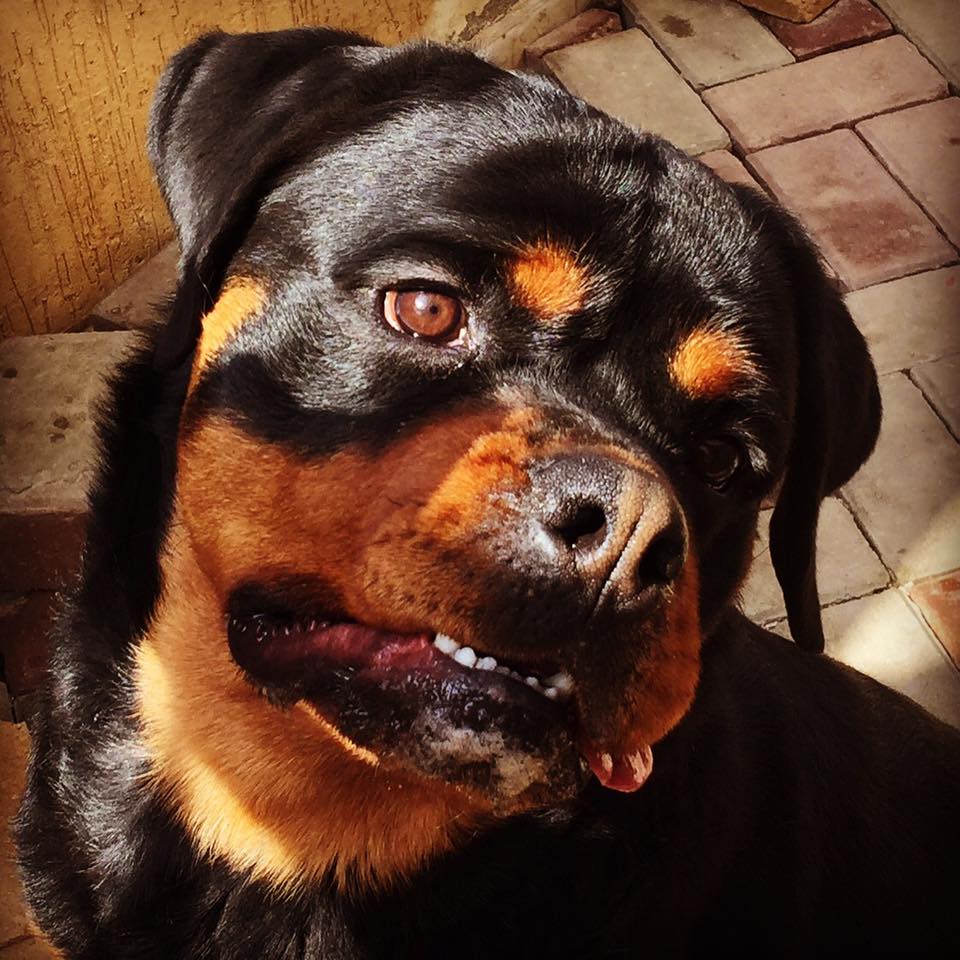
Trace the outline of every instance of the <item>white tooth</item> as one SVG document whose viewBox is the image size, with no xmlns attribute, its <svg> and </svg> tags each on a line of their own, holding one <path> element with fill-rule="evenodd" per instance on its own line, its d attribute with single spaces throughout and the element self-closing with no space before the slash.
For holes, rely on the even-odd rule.
<svg viewBox="0 0 960 960">
<path fill-rule="evenodd" d="M 555 687 L 561 692 L 565 694 L 571 694 L 574 685 L 572 677 L 564 671 L 560 671 L 552 676 L 545 679 L 544 684 Z"/>
<path fill-rule="evenodd" d="M 613 761 L 612 756 L 608 753 L 603 753 L 600 758 L 603 770 L 609 775 L 613 769 Z"/>
<path fill-rule="evenodd" d="M 457 642 L 447 635 L 438 632 L 433 642 L 435 646 L 444 653 L 452 656 L 461 647 Z"/>
<path fill-rule="evenodd" d="M 540 682 L 538 678 L 534 676 L 527 676 L 524 682 L 529 686 L 534 688 L 539 689 L 540 685 Z"/>
<path fill-rule="evenodd" d="M 453 658 L 457 662 L 464 666 L 472 668 L 476 664 L 477 660 L 476 654 L 470 646 L 461 647 L 453 654 Z"/>
<path fill-rule="evenodd" d="M 552 700 L 556 700 L 559 696 L 559 692 L 556 687 L 548 686 L 543 692 L 545 696 Z"/>
<path fill-rule="evenodd" d="M 503 665 L 499 665 L 494 669 L 499 673 L 505 675 L 511 675 L 512 671 L 507 666 Z"/>
<path fill-rule="evenodd" d="M 481 670 L 490 671 L 497 668 L 497 663 L 496 659 L 490 656 L 485 656 L 476 661 L 476 668 Z"/>
</svg>

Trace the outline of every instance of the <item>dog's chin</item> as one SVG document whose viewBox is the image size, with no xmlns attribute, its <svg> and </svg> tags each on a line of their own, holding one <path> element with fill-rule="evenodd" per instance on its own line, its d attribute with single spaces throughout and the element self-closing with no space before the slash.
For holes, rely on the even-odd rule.
<svg viewBox="0 0 960 960">
<path fill-rule="evenodd" d="M 350 622 L 256 614 L 229 617 L 227 632 L 232 657 L 261 692 L 279 706 L 300 703 L 373 763 L 453 785 L 500 814 L 562 803 L 578 795 L 590 773 L 579 748 L 571 676 L 549 664 L 509 665 L 459 647 L 452 639 L 429 633 L 399 634 Z"/>
</svg>

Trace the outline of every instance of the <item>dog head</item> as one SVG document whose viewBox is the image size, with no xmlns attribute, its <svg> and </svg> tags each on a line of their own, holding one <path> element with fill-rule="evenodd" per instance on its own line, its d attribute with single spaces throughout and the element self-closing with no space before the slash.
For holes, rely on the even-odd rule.
<svg viewBox="0 0 960 960">
<path fill-rule="evenodd" d="M 451 843 L 456 827 L 576 798 L 590 770 L 609 789 L 637 790 L 651 771 L 653 746 L 678 723 L 695 697 L 701 644 L 733 599 L 747 568 L 760 500 L 783 481 L 771 543 L 796 637 L 811 646 L 821 645 L 813 550 L 819 501 L 857 469 L 874 442 L 879 415 L 875 376 L 862 340 L 794 222 L 752 191 L 731 187 L 660 139 L 632 131 L 543 81 L 500 71 L 468 54 L 425 44 L 383 49 L 347 35 L 309 30 L 267 35 L 209 36 L 177 55 L 163 77 L 152 115 L 149 149 L 183 249 L 181 278 L 171 318 L 156 347 L 156 368 L 185 385 L 177 439 L 175 501 L 163 559 L 163 592 L 137 657 L 140 709 L 156 768 L 200 843 L 237 864 L 288 883 L 331 868 L 387 878 Z"/>
</svg>

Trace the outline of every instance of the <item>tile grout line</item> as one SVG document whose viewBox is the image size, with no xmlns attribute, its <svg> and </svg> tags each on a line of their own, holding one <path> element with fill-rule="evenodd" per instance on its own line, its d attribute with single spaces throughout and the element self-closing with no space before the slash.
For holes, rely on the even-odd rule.
<svg viewBox="0 0 960 960">
<path fill-rule="evenodd" d="M 819 608 L 821 611 L 854 601 L 878 595 L 892 589 L 899 589 L 898 585 L 889 583 L 871 588 L 862 592 L 855 592 L 849 596 L 841 597 L 821 603 Z M 787 621 L 786 614 L 760 621 L 760 625 L 766 629 Z"/>
<path fill-rule="evenodd" d="M 929 409 L 945 428 L 950 436 L 955 442 L 960 443 L 960 437 L 954 431 L 946 419 L 940 412 L 932 400 L 924 390 L 922 384 L 916 380 L 913 374 L 913 368 L 907 368 L 899 372 L 905 375 L 907 379 L 918 391 Z M 950 356 L 957 356 L 954 353 L 935 358 L 924 363 L 932 363 Z"/>
<path fill-rule="evenodd" d="M 862 287 L 851 288 L 844 291 L 844 295 L 858 293 L 864 291 L 871 290 L 888 283 L 893 283 L 901 280 L 958 266 L 960 255 L 956 259 L 939 265 L 916 268 L 911 268 L 906 272 L 895 277 L 875 282 Z M 895 368 L 878 375 L 884 376 L 890 373 L 904 372 L 909 368 Z M 960 350 L 947 353 L 943 357 L 953 356 L 960 352 Z M 920 361 L 917 365 L 932 361 Z M 931 359 L 943 359 L 940 356 Z"/>
<path fill-rule="evenodd" d="M 703 101 L 703 93 L 707 90 L 714 89 L 720 86 L 757 76 L 790 66 L 799 62 L 791 50 L 787 48 L 765 24 L 757 20 L 762 29 L 793 58 L 793 62 L 789 64 L 782 64 L 776 67 L 770 67 L 713 84 L 708 84 L 698 89 L 691 80 L 687 78 L 679 64 L 675 63 L 666 48 L 637 20 L 628 25 L 626 17 L 622 12 L 621 16 L 626 29 L 637 29 L 649 39 L 698 97 Z M 749 13 L 753 12 L 749 8 L 743 7 Z M 627 9 L 621 4 L 622 9 Z"/>
<path fill-rule="evenodd" d="M 836 492 L 835 496 L 850 516 L 861 535 L 875 555 L 888 576 L 888 586 L 899 586 L 899 580 L 894 569 L 889 566 L 882 555 L 878 546 L 866 526 L 848 501 L 846 494 L 842 489 Z"/>
<path fill-rule="evenodd" d="M 758 146 L 752 149 L 743 147 L 728 130 L 731 140 L 744 155 L 754 154 L 767 150 L 794 144 L 819 136 L 846 129 L 856 134 L 855 127 L 858 123 L 930 103 L 934 103 L 951 98 L 951 94 L 947 93 L 928 98 L 908 101 L 902 104 L 854 118 L 842 120 L 821 130 L 811 131 L 797 136 L 785 138 L 769 144 Z M 704 104 L 709 108 L 709 104 Z"/>
<path fill-rule="evenodd" d="M 908 186 L 889 166 L 884 160 L 882 156 L 855 126 L 853 132 L 868 151 L 911 200 L 916 204 L 951 249 L 956 253 L 960 254 L 960 248 L 946 234 L 942 228 L 923 203 L 911 190 Z M 947 97 L 932 101 L 926 101 L 930 103 L 939 102 Z M 873 118 L 863 118 L 858 124 Z M 915 104 L 919 106 L 923 104 Z"/>
<path fill-rule="evenodd" d="M 960 252 L 931 217 L 924 206 L 920 204 L 873 152 L 869 150 L 869 145 L 864 144 L 881 166 L 882 170 L 888 174 L 894 182 L 919 209 L 925 219 L 931 224 L 955 255 L 943 263 L 912 268 L 903 273 L 859 287 L 850 287 L 844 279 L 837 273 L 838 269 L 825 254 L 819 241 L 803 221 L 798 212 L 781 200 L 771 183 L 755 165 L 751 158 L 761 151 L 744 152 L 733 139 L 734 147 L 729 151 L 735 155 L 740 151 L 738 158 L 761 185 L 767 194 L 777 203 L 786 209 L 800 222 L 809 239 L 813 244 L 822 262 L 829 264 L 836 274 L 836 280 L 840 286 L 840 292 L 842 296 L 910 277 L 954 266 L 960 261 Z M 788 142 L 793 145 L 839 129 L 850 129 L 860 142 L 865 142 L 853 127 L 842 127 Z M 774 146 L 788 145 L 785 143 Z M 874 114 L 879 117 L 884 114 Z"/>
<path fill-rule="evenodd" d="M 728 138 L 729 143 L 727 147 L 711 148 L 703 152 L 711 152 L 715 149 L 732 149 L 734 142 L 732 135 L 726 126 L 703 99 L 703 90 L 709 89 L 708 86 L 699 91 L 669 55 L 665 48 L 636 20 L 631 29 L 636 29 L 646 37 L 663 57 L 667 63 L 686 86 L 691 90 L 708 112 L 716 121 Z M 759 71 L 754 77 L 769 71 Z M 627 19 L 621 14 L 624 24 Z"/>
</svg>

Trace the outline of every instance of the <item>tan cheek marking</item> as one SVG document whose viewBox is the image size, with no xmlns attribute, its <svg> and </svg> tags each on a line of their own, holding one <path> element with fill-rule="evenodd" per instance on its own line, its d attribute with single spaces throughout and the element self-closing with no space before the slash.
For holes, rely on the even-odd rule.
<svg viewBox="0 0 960 960">
<path fill-rule="evenodd" d="M 222 618 L 222 599 L 200 569 L 182 523 L 176 518 L 162 560 L 165 589 L 152 624 L 136 650 L 134 673 L 138 714 L 150 760 L 150 780 L 167 798 L 202 853 L 225 861 L 232 867 L 290 892 L 319 880 L 330 870 L 342 889 L 380 888 L 420 868 L 426 860 L 458 844 L 464 831 L 475 830 L 485 817 L 474 802 L 443 784 L 384 769 L 371 752 L 356 747 L 308 709 L 282 710 L 273 706 L 245 681 L 230 656 Z"/>
<path fill-rule="evenodd" d="M 533 421 L 529 414 L 524 412 L 511 415 L 505 422 L 502 429 L 480 435 L 461 458 L 457 460 L 450 471 L 432 493 L 417 517 L 417 529 L 450 543 L 464 534 L 472 535 L 475 526 L 489 509 L 488 498 L 495 491 L 520 491 L 528 484 L 528 477 L 523 463 L 532 455 L 527 433 Z"/>
<path fill-rule="evenodd" d="M 754 379 L 759 375 L 757 368 L 744 344 L 735 334 L 717 329 L 701 328 L 694 331 L 676 348 L 669 362 L 670 375 L 676 384 L 685 392 L 694 397 L 717 397 L 731 392 L 746 381 Z"/>
<path fill-rule="evenodd" d="M 250 278 L 235 278 L 228 282 L 214 306 L 201 320 L 202 329 L 194 360 L 191 382 L 191 388 L 201 372 L 238 331 L 241 325 L 258 313 L 263 307 L 266 297 L 263 287 Z"/>
<path fill-rule="evenodd" d="M 541 243 L 525 248 L 509 267 L 508 275 L 515 299 L 541 320 L 551 321 L 582 309 L 586 294 L 588 277 L 586 270 L 570 251 L 551 243 Z"/>
</svg>

